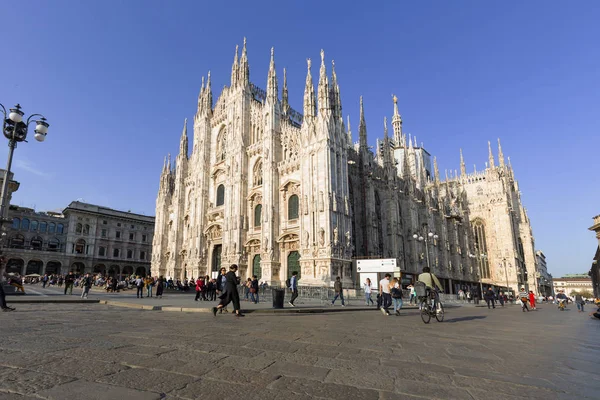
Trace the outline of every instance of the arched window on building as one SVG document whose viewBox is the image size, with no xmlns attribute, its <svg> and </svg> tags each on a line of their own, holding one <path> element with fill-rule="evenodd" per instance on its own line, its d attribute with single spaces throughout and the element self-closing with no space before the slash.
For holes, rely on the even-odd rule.
<svg viewBox="0 0 600 400">
<path fill-rule="evenodd" d="M 253 186 L 261 186 L 263 182 L 263 170 L 262 166 L 263 166 L 262 160 L 258 160 L 255 164 L 253 171 Z"/>
<path fill-rule="evenodd" d="M 87 224 L 86 224 L 83 229 L 83 234 L 85 235 L 89 235 L 90 231 L 90 226 Z"/>
<path fill-rule="evenodd" d="M 114 249 L 113 252 L 113 257 L 119 257 L 120 255 L 120 250 L 118 249 Z"/>
<path fill-rule="evenodd" d="M 24 230 L 29 230 L 30 224 L 30 220 L 27 218 L 23 218 L 22 222 L 21 223 L 21 229 Z"/>
<path fill-rule="evenodd" d="M 130 249 L 128 249 L 127 252 L 127 259 L 132 259 L 133 257 L 133 251 Z"/>
<path fill-rule="evenodd" d="M 291 220 L 298 219 L 299 215 L 299 200 L 298 196 L 294 194 L 294 195 L 290 196 L 288 200 L 288 220 Z"/>
<path fill-rule="evenodd" d="M 48 226 L 48 233 L 54 233 L 55 231 L 55 225 L 54 223 L 50 223 Z"/>
<path fill-rule="evenodd" d="M 35 237 L 33 237 L 30 241 L 30 245 L 33 249 L 37 250 L 41 250 L 43 245 L 43 241 L 41 237 L 37 236 Z"/>
<path fill-rule="evenodd" d="M 77 240 L 74 246 L 74 253 L 77 254 L 86 254 L 86 244 L 85 240 L 81 239 L 80 239 L 78 240 Z"/>
<path fill-rule="evenodd" d="M 64 225 L 62 224 L 58 224 L 56 229 L 56 233 L 60 234 L 64 233 Z"/>
<path fill-rule="evenodd" d="M 262 206 L 263 205 L 259 204 L 255 206 L 254 215 L 254 227 L 259 227 L 261 226 L 262 210 Z"/>
<path fill-rule="evenodd" d="M 34 220 L 32 221 L 31 222 L 30 227 L 30 231 L 34 232 L 37 231 L 38 227 L 38 221 Z"/>
<path fill-rule="evenodd" d="M 101 258 L 102 257 L 106 256 L 106 248 L 104 247 L 99 247 L 99 251 L 98 254 Z"/>
<path fill-rule="evenodd" d="M 81 223 L 77 223 L 76 228 L 76 234 L 82 234 L 83 231 L 83 227 Z"/>
<path fill-rule="evenodd" d="M 226 154 L 226 135 L 227 131 L 225 127 L 222 127 L 217 137 L 217 143 L 216 161 L 217 163 L 225 160 Z"/>
<path fill-rule="evenodd" d="M 39 232 L 41 233 L 45 233 L 47 229 L 47 223 L 43 221 L 41 222 L 40 223 L 39 228 Z"/>
<path fill-rule="evenodd" d="M 478 219 L 472 222 L 475 244 L 475 254 L 479 268 L 481 278 L 486 279 L 490 278 L 490 271 L 488 259 L 487 249 L 487 245 L 485 231 L 485 227 L 482 220 Z"/>
<path fill-rule="evenodd" d="M 222 184 L 220 185 L 219 185 L 217 189 L 216 202 L 216 206 L 220 206 L 224 205 L 225 189 L 224 185 Z"/>
<path fill-rule="evenodd" d="M 60 251 L 61 249 L 60 241 L 57 239 L 55 238 L 48 241 L 47 248 L 48 251 Z"/>
<path fill-rule="evenodd" d="M 10 239 L 9 243 L 9 247 L 12 248 L 23 248 L 25 243 L 25 239 L 23 235 L 17 234 Z"/>
<path fill-rule="evenodd" d="M 20 223 L 21 223 L 20 219 L 15 217 L 16 218 L 13 218 L 12 228 L 15 229 L 19 229 L 20 227 Z"/>
</svg>

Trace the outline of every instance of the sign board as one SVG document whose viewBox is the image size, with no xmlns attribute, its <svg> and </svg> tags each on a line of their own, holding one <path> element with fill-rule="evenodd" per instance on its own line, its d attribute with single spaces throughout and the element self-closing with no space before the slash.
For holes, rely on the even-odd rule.
<svg viewBox="0 0 600 400">
<path fill-rule="evenodd" d="M 356 260 L 356 269 L 358 273 L 373 272 L 373 273 L 384 272 L 393 272 L 397 270 L 396 261 L 395 257 L 394 259 L 374 259 Z"/>
</svg>

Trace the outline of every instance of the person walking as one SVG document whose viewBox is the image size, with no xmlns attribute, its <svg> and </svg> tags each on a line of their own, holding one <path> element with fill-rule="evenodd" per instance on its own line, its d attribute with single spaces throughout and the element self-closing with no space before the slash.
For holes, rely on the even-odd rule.
<svg viewBox="0 0 600 400">
<path fill-rule="evenodd" d="M 163 293 L 164 289 L 164 280 L 162 276 L 159 276 L 157 280 L 157 284 L 156 297 L 158 298 L 162 298 Z"/>
<path fill-rule="evenodd" d="M 576 294 L 575 297 L 575 302 L 577 306 L 578 312 L 584 312 L 584 306 L 585 302 L 582 295 L 580 294 Z"/>
<path fill-rule="evenodd" d="M 221 301 L 219 303 L 217 307 L 213 307 L 213 315 L 216 316 L 218 310 L 225 308 L 230 302 L 233 302 L 233 306 L 236 317 L 245 317 L 241 312 L 239 294 L 237 288 L 239 284 L 239 279 L 236 274 L 238 267 L 236 264 L 230 265 L 229 272 L 225 275 L 226 279 L 225 288 L 223 293 L 220 297 Z"/>
<path fill-rule="evenodd" d="M 338 275 L 334 284 L 334 291 L 335 295 L 332 302 L 332 307 L 339 296 L 340 300 L 341 298 L 342 307 L 345 307 L 345 303 L 343 295 L 343 289 L 341 281 L 341 279 Z"/>
<path fill-rule="evenodd" d="M 363 286 L 364 290 L 366 305 L 369 306 L 369 301 L 371 305 L 375 304 L 372 299 L 371 297 L 372 293 L 372 286 L 371 279 L 367 278 Z"/>
<path fill-rule="evenodd" d="M 529 296 L 529 301 L 530 305 L 533 310 L 536 310 L 536 301 L 534 292 L 531 289 L 529 292 L 528 298 Z"/>
<path fill-rule="evenodd" d="M 529 297 L 527 292 L 525 289 L 525 287 L 521 287 L 519 295 L 519 298 L 522 304 L 522 311 L 525 312 L 525 311 L 529 312 L 529 309 L 527 304 L 529 300 Z"/>
<path fill-rule="evenodd" d="M 82 279 L 81 282 L 82 291 L 81 298 L 88 298 L 89 290 L 91 289 L 92 285 L 92 279 L 89 274 L 90 273 L 86 273 Z"/>
<path fill-rule="evenodd" d="M 251 300 L 254 304 L 258 304 L 259 300 L 259 283 L 256 275 L 253 275 L 252 279 L 250 283 L 250 296 Z"/>
<path fill-rule="evenodd" d="M 154 280 L 152 276 L 150 275 L 148 275 L 145 279 L 145 283 L 144 281 L 147 291 L 147 297 L 152 297 L 153 293 L 152 292 L 154 284 Z M 115 281 L 116 283 L 116 278 Z"/>
<path fill-rule="evenodd" d="M 502 308 L 503 307 L 504 307 L 505 300 L 503 292 L 500 292 L 500 293 L 498 297 L 499 302 Z"/>
<path fill-rule="evenodd" d="M 381 297 L 381 310 L 384 315 L 390 315 L 388 309 L 392 303 L 392 299 L 390 293 L 390 285 L 389 287 L 391 275 L 392 274 L 386 273 L 383 279 L 380 280 L 379 285 L 379 293 Z"/>
<path fill-rule="evenodd" d="M 15 310 L 15 308 L 11 307 L 8 306 L 6 302 L 6 297 L 5 292 L 3 287 L 6 281 L 5 276 L 5 268 L 6 260 L 4 257 L 0 257 L 0 307 L 2 310 L 2 312 L 10 312 Z"/>
<path fill-rule="evenodd" d="M 400 315 L 400 310 L 403 304 L 402 295 L 402 289 L 398 278 L 394 277 L 390 283 L 389 287 L 392 300 L 393 304 L 394 314 L 398 316 Z"/>
<path fill-rule="evenodd" d="M 227 283 L 226 272 L 226 268 L 222 267 L 224 268 L 221 268 L 218 276 L 217 275 L 216 285 L 217 293 L 220 299 L 226 292 L 227 288 L 226 281 Z M 226 306 L 225 306 L 220 309 L 219 310 L 220 313 L 225 312 L 227 313 L 228 311 Z M 238 297 L 239 299 L 239 294 Z"/>
<path fill-rule="evenodd" d="M 288 303 L 290 306 L 295 307 L 294 302 L 298 296 L 298 274 L 297 270 L 292 272 L 292 276 L 290 279 L 290 285 L 289 287 L 292 293 L 290 301 Z"/>
<path fill-rule="evenodd" d="M 412 305 L 414 300 L 415 305 L 417 303 L 416 294 L 414 286 L 411 284 L 407 286 L 407 290 L 408 288 L 410 290 L 410 294 L 409 303 L 410 304 Z"/>
<path fill-rule="evenodd" d="M 69 295 L 72 295 L 73 286 L 74 286 L 75 277 L 72 271 L 70 271 L 68 275 L 65 278 L 65 286 L 64 293 L 66 296 L 67 292 Z"/>
<path fill-rule="evenodd" d="M 136 278 L 135 283 L 137 290 L 137 294 L 136 292 L 137 298 L 143 298 L 143 293 L 144 281 L 139 275 Z"/>
<path fill-rule="evenodd" d="M 495 308 L 495 294 L 490 285 L 484 295 L 484 298 L 488 307 L 489 310 L 490 308 L 490 303 L 494 310 Z"/>
<path fill-rule="evenodd" d="M 202 278 L 199 277 L 196 281 L 195 284 L 195 290 L 196 292 L 195 299 L 193 300 L 198 301 L 201 295 L 203 289 L 204 283 L 202 279 Z"/>
<path fill-rule="evenodd" d="M 47 274 L 45 274 L 42 278 L 42 288 L 45 288 L 49 280 L 49 278 Z"/>
</svg>

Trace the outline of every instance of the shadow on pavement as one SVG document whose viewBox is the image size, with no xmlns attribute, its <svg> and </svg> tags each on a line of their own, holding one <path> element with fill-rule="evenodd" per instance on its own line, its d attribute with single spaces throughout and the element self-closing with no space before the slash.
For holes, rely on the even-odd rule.
<svg viewBox="0 0 600 400">
<path fill-rule="evenodd" d="M 447 319 L 443 322 L 448 323 L 452 323 L 468 321 L 474 320 L 478 320 L 488 318 L 485 316 L 467 316 L 463 317 L 450 319 Z"/>
</svg>

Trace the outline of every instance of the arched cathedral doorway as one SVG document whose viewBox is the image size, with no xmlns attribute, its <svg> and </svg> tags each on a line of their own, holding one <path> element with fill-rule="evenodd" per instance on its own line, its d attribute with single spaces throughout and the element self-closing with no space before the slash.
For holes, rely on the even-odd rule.
<svg viewBox="0 0 600 400">
<path fill-rule="evenodd" d="M 256 254 L 253 259 L 253 263 L 252 274 L 256 276 L 258 280 L 260 280 L 262 276 L 262 270 L 260 264 L 261 260 L 261 256 L 258 254 Z"/>
<path fill-rule="evenodd" d="M 221 266 L 221 263 L 222 245 L 220 244 L 214 246 L 212 257 L 212 264 L 211 266 L 212 278 L 216 278 L 218 274 L 218 272 Z"/>
<path fill-rule="evenodd" d="M 299 260 L 300 259 L 300 255 L 298 251 L 292 251 L 288 254 L 287 259 L 287 278 L 291 277 L 293 272 L 297 270 L 298 276 L 297 274 L 299 280 L 301 277 L 301 272 Z"/>
</svg>

